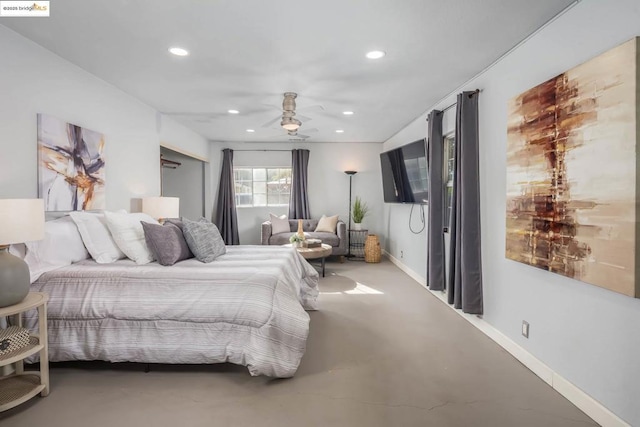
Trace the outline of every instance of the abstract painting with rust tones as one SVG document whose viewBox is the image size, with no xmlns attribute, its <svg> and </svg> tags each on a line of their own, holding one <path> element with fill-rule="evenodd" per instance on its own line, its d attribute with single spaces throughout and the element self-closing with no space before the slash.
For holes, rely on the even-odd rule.
<svg viewBox="0 0 640 427">
<path fill-rule="evenodd" d="M 38 173 L 39 197 L 44 198 L 45 211 L 68 211 L 98 209 L 105 209 L 105 179 L 104 136 L 100 133 L 77 126 L 43 114 L 38 114 Z"/>
<path fill-rule="evenodd" d="M 506 257 L 533 266 L 631 296 L 639 296 L 636 273 L 637 244 L 636 229 L 638 214 L 636 207 L 637 178 L 636 157 L 638 114 L 638 64 L 637 43 L 634 39 L 541 84 L 512 99 L 509 105 L 507 163 Z"/>
</svg>

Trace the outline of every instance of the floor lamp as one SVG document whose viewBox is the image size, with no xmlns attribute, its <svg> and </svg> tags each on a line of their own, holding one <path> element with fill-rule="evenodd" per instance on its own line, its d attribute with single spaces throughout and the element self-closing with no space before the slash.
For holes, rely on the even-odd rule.
<svg viewBox="0 0 640 427">
<path fill-rule="evenodd" d="M 348 252 L 347 257 L 351 257 L 350 234 L 351 236 L 351 210 L 352 188 L 352 182 L 353 174 L 354 176 L 357 172 L 358 171 L 353 171 L 349 170 L 351 171 L 345 171 L 343 172 L 349 176 L 349 210 L 347 231 L 348 241 Z"/>
</svg>

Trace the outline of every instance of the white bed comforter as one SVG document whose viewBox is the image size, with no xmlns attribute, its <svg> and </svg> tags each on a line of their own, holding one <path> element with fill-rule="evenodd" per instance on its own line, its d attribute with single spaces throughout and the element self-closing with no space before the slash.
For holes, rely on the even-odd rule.
<svg viewBox="0 0 640 427">
<path fill-rule="evenodd" d="M 114 362 L 175 363 L 199 364 L 229 362 L 247 366 L 251 374 L 278 377 L 292 377 L 296 371 L 305 350 L 309 327 L 309 317 L 305 310 L 316 309 L 318 274 L 294 249 L 275 246 L 238 246 L 227 248 L 227 253 L 208 265 L 191 258 L 168 268 L 155 263 L 139 266 L 127 259 L 111 264 L 99 264 L 88 260 L 44 274 L 31 286 L 31 290 L 48 293 L 49 354 L 51 361 L 87 360 L 104 360 Z M 27 320 L 31 328 L 36 326 L 35 311 Z"/>
</svg>

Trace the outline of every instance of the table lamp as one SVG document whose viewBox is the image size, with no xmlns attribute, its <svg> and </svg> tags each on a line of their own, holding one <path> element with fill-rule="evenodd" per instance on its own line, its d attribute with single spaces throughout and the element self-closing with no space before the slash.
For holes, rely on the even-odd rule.
<svg viewBox="0 0 640 427">
<path fill-rule="evenodd" d="M 0 307 L 6 307 L 20 302 L 28 295 L 30 284 L 30 273 L 27 264 L 21 259 L 9 253 L 8 249 L 10 244 L 22 243 L 30 241 L 40 240 L 44 238 L 44 204 L 42 199 L 0 199 Z"/>
<path fill-rule="evenodd" d="M 179 197 L 166 197 L 160 196 L 158 197 L 147 197 L 142 199 L 142 211 L 161 222 L 167 218 L 179 218 Z"/>
</svg>

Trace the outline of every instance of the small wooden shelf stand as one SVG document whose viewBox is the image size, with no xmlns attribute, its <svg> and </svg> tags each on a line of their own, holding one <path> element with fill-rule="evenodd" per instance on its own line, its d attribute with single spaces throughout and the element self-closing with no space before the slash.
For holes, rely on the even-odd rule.
<svg viewBox="0 0 640 427">
<path fill-rule="evenodd" d="M 38 394 L 45 398 L 49 393 L 49 376 L 46 304 L 48 300 L 48 294 L 36 292 L 30 292 L 22 302 L 11 306 L 0 308 L 0 317 L 8 317 L 13 316 L 13 324 L 22 327 L 22 313 L 32 309 L 38 309 L 39 334 L 31 334 L 29 345 L 13 352 L 0 356 L 0 367 L 15 363 L 15 373 L 0 378 L 0 412 L 5 411 L 25 402 Z M 40 353 L 40 371 L 24 372 L 24 359 L 38 352 Z"/>
</svg>

